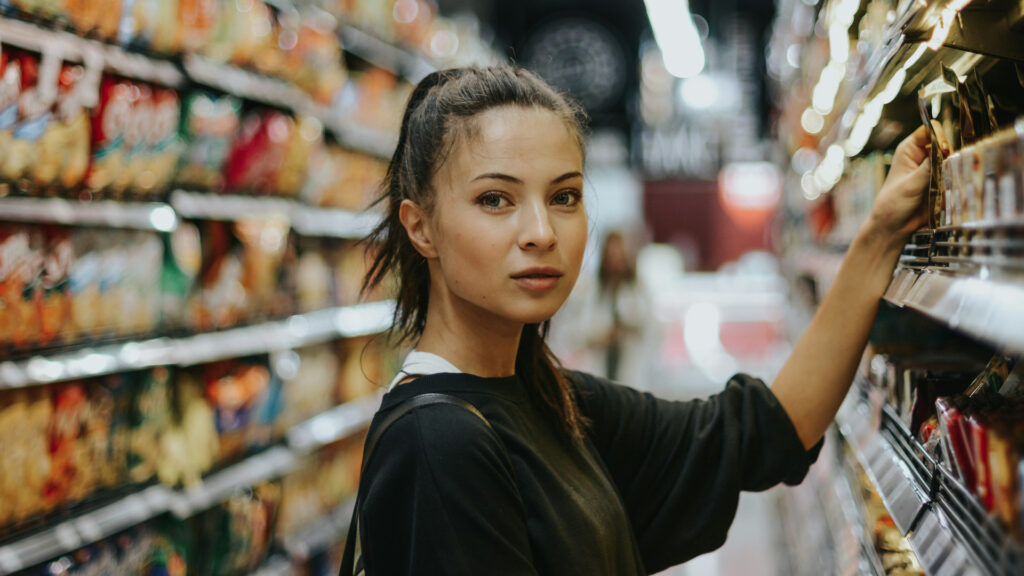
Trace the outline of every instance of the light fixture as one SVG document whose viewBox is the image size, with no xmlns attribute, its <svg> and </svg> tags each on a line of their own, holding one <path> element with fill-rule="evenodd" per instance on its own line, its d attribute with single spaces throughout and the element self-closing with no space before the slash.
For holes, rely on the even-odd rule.
<svg viewBox="0 0 1024 576">
<path fill-rule="evenodd" d="M 696 76 L 705 68 L 705 54 L 690 12 L 688 0 L 644 0 L 656 41 L 661 51 L 665 67 L 672 75 L 681 78 L 690 78 Z"/>
</svg>

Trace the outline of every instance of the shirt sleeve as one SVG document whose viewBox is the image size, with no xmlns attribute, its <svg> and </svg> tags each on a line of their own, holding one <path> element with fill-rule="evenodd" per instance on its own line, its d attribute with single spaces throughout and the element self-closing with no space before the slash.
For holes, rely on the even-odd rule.
<svg viewBox="0 0 1024 576">
<path fill-rule="evenodd" d="M 620 493 L 637 537 L 646 568 L 653 573 L 722 546 L 735 515 L 740 491 L 761 491 L 783 482 L 793 485 L 801 482 L 820 450 L 821 443 L 806 452 L 788 415 L 763 381 L 744 375 L 733 376 L 723 391 L 705 400 L 671 402 L 589 375 L 574 372 L 570 378 L 578 386 L 581 409 L 590 422 L 589 434 Z"/>
<path fill-rule="evenodd" d="M 509 461 L 499 438 L 476 416 L 461 407 L 440 404 L 417 408 L 399 419 L 383 434 L 363 475 L 364 498 L 360 515 L 363 559 L 367 574 L 388 575 L 466 575 L 489 574 L 534 575 L 524 510 Z"/>
</svg>

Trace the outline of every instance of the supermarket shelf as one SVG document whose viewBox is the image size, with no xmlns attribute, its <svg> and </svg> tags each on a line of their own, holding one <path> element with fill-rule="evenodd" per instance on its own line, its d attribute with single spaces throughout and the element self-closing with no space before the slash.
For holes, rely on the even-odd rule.
<svg viewBox="0 0 1024 576">
<path fill-rule="evenodd" d="M 80 547 L 116 534 L 128 528 L 156 517 L 167 511 L 172 497 L 172 491 L 160 485 L 147 488 L 101 508 L 81 515 L 61 523 L 47 530 L 0 547 L 0 576 L 11 574 L 58 556 L 71 552 Z"/>
<path fill-rule="evenodd" d="M 980 503 L 922 449 L 891 408 L 882 401 L 864 400 L 863 395 L 864 384 L 860 383 L 850 394 L 837 416 L 837 425 L 872 480 L 901 533 L 907 537 L 928 574 L 1005 575 L 1020 574 L 1024 569 L 1024 547 L 1014 543 L 1002 528 L 983 509 Z"/>
<path fill-rule="evenodd" d="M 277 215 L 287 217 L 297 234 L 308 236 L 360 239 L 368 234 L 380 222 L 380 216 L 372 212 L 357 212 L 308 206 L 281 198 L 236 196 L 184 191 L 179 189 L 173 192 L 170 199 L 171 205 L 181 218 L 234 221 L 244 218 Z"/>
<path fill-rule="evenodd" d="M 859 490 L 856 479 L 851 477 L 852 469 L 846 464 L 837 469 L 832 488 L 840 508 L 842 522 L 844 527 L 833 527 L 833 532 L 844 529 L 848 530 L 859 549 L 847 559 L 849 565 L 840 567 L 843 574 L 869 574 L 875 576 L 885 576 L 885 571 L 870 535 L 872 528 L 867 521 L 867 514 L 863 500 L 857 494 Z"/>
<path fill-rule="evenodd" d="M 4 43 L 38 52 L 57 49 L 63 59 L 99 65 L 118 74 L 171 87 L 177 87 L 184 84 L 185 76 L 178 67 L 168 60 L 155 59 L 136 53 L 130 52 L 118 46 L 87 39 L 68 32 L 49 29 L 24 21 L 3 17 L 0 21 L 0 36 Z"/>
<path fill-rule="evenodd" d="M 1020 15 L 1018 2 L 1010 0 L 990 0 L 984 3 L 978 2 L 969 4 L 960 11 L 956 24 L 951 26 L 943 44 L 948 47 L 969 52 L 1024 61 L 1024 45 L 1020 34 L 1011 29 L 1015 19 L 1007 17 L 1014 9 L 1018 10 L 1018 20 Z M 910 41 L 928 41 L 932 35 L 943 10 L 953 2 L 949 0 L 935 0 L 920 8 L 903 31 Z"/>
<path fill-rule="evenodd" d="M 177 228 L 178 220 L 177 215 L 171 207 L 163 203 L 127 203 L 112 201 L 93 201 L 85 202 L 55 198 L 42 199 L 36 198 L 9 197 L 0 199 L 0 217 L 5 221 L 11 221 L 122 228 L 170 232 Z"/>
<path fill-rule="evenodd" d="M 344 49 L 349 52 L 370 63 L 405 77 L 413 83 L 417 83 L 424 77 L 436 70 L 435 66 L 419 55 L 393 45 L 359 29 L 344 24 L 339 31 Z"/>
<path fill-rule="evenodd" d="M 376 394 L 367 397 L 347 402 L 320 414 L 292 428 L 287 435 L 288 446 L 299 454 L 308 454 L 322 447 L 347 437 L 368 426 L 379 406 L 381 399 Z"/>
<path fill-rule="evenodd" d="M 0 363 L 0 388 L 18 388 L 84 377 L 90 377 L 142 369 L 162 365 L 178 365 L 187 366 L 305 346 L 340 338 L 363 336 L 381 332 L 390 326 L 393 304 L 390 300 L 329 309 L 294 316 L 286 320 L 180 338 L 163 338 L 85 349 L 73 352 Z"/>
<path fill-rule="evenodd" d="M 312 108 L 312 101 L 302 90 L 282 80 L 269 77 L 194 54 L 186 54 L 183 58 L 183 67 L 189 77 L 197 82 L 246 99 L 273 106 L 309 113 Z"/>
<path fill-rule="evenodd" d="M 1019 329 L 1024 322 L 1024 283 L 1010 278 L 1002 279 L 987 277 L 985 270 L 974 276 L 964 276 L 936 269 L 916 270 L 901 268 L 896 273 L 885 295 L 887 301 L 898 306 L 912 308 L 955 329 L 989 344 L 1008 353 L 1024 353 L 1024 332 Z"/>
<path fill-rule="evenodd" d="M 205 478 L 198 486 L 182 491 L 172 492 L 168 508 L 171 513 L 179 519 L 186 519 L 227 499 L 239 490 L 267 480 L 271 480 L 284 475 L 293 470 L 298 462 L 296 456 L 285 447 L 276 446 Z"/>
<path fill-rule="evenodd" d="M 296 534 L 283 539 L 282 546 L 291 558 L 303 560 L 330 547 L 335 543 L 341 541 L 347 534 L 352 514 L 355 507 L 355 495 L 338 506 L 330 512 L 311 523 Z"/>
</svg>

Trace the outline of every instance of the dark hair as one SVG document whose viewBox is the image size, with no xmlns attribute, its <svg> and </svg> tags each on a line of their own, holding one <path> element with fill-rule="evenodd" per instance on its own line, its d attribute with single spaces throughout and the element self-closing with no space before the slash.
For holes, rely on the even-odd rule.
<svg viewBox="0 0 1024 576">
<path fill-rule="evenodd" d="M 430 214 L 434 206 L 433 178 L 444 163 L 459 139 L 474 136 L 473 118 L 490 109 L 507 105 L 546 109 L 561 117 L 576 137 L 582 153 L 586 118 L 582 110 L 529 71 L 509 66 L 480 68 L 473 67 L 442 70 L 427 75 L 412 92 L 404 114 L 397 145 L 387 170 L 378 204 L 386 204 L 386 216 L 367 238 L 368 242 L 379 247 L 364 281 L 363 292 L 381 285 L 392 273 L 397 289 L 397 305 L 390 334 L 400 343 L 417 341 L 425 327 L 429 299 L 430 277 L 427 260 L 416 251 L 399 219 L 399 209 L 403 200 L 410 199 Z M 524 325 L 517 353 L 515 369 L 538 404 L 547 409 L 572 439 L 581 439 L 584 422 L 577 405 L 572 387 L 558 367 L 558 361 L 544 342 L 549 322 Z"/>
</svg>

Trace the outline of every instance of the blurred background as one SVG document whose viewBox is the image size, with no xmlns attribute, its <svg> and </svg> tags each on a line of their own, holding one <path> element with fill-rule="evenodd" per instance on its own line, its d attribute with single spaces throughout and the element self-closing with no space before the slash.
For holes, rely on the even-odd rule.
<svg viewBox="0 0 1024 576">
<path fill-rule="evenodd" d="M 1024 189 L 1024 9 L 1014 0 L 0 0 L 0 439 L 0 574 L 335 575 L 352 511 L 365 430 L 403 353 L 382 337 L 394 308 L 386 289 L 359 297 L 367 262 L 360 240 L 380 219 L 374 201 L 412 86 L 431 71 L 452 66 L 512 63 L 532 70 L 583 105 L 590 117 L 585 185 L 591 232 L 583 276 L 552 326 L 551 345 L 567 366 L 596 372 L 671 399 L 693 399 L 716 393 L 738 371 L 772 381 L 832 280 L 884 177 L 897 142 L 927 119 L 932 129 L 929 225 L 907 245 L 857 381 L 819 460 L 804 486 L 744 495 L 725 547 L 665 573 L 670 575 L 1019 574 L 1024 570 L 1020 411 L 1012 413 L 1020 379 Z M 963 450 L 974 460 L 958 461 L 949 440 L 964 422 L 936 414 L 936 400 L 966 391 L 947 414 L 972 413 L 975 438 L 994 438 L 996 486 L 976 482 L 975 468 L 988 470 L 988 445 Z M 985 382 L 1001 396 L 981 401 L 972 382 Z"/>
</svg>

